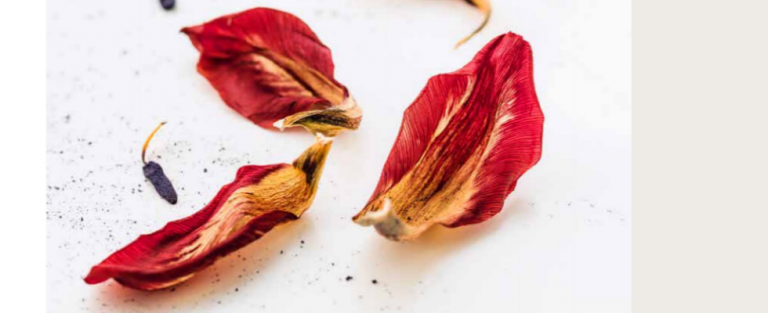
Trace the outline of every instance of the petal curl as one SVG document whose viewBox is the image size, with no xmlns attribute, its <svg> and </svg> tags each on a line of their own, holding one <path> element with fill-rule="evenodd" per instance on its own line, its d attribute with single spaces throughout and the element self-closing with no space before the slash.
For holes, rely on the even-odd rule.
<svg viewBox="0 0 768 313">
<path fill-rule="evenodd" d="M 200 211 L 188 217 L 169 223 L 163 228 L 153 233 L 141 236 L 133 242 L 111 255 L 93 268 L 84 280 L 89 284 L 97 284 L 111 278 L 128 287 L 145 290 L 153 290 L 165 288 L 178 284 L 190 278 L 197 272 L 211 265 L 218 259 L 241 248 L 258 239 L 278 225 L 298 219 L 309 207 L 313 201 L 319 178 L 332 143 L 329 138 L 318 136 L 318 140 L 291 164 L 280 164 L 261 166 L 251 165 L 240 168 L 233 182 L 223 187 L 210 203 Z"/>
<path fill-rule="evenodd" d="M 197 69 L 219 93 L 226 104 L 243 116 L 264 128 L 272 128 L 275 122 L 297 113 L 305 113 L 302 119 L 279 127 L 303 126 L 313 132 L 331 135 L 322 128 L 313 128 L 301 123 L 303 119 L 308 119 L 307 112 L 321 120 L 328 113 L 326 109 L 336 108 L 334 114 L 343 103 L 349 106 L 340 119 L 330 119 L 330 126 L 337 132 L 341 129 L 357 129 L 361 118 L 357 105 L 350 96 L 346 87 L 334 79 L 334 65 L 330 51 L 307 25 L 297 17 L 285 12 L 263 8 L 258 8 L 224 16 L 203 24 L 181 29 L 200 53 Z"/>
<path fill-rule="evenodd" d="M 485 221 L 500 211 L 505 199 L 514 189 L 519 178 L 540 160 L 544 118 L 535 93 L 532 71 L 532 54 L 530 45 L 521 37 L 511 32 L 494 39 L 481 50 L 470 63 L 455 72 L 432 77 L 413 104 L 406 110 L 400 131 L 383 170 L 378 184 L 368 203 L 352 220 L 364 226 L 374 226 L 381 235 L 393 240 L 409 240 L 417 237 L 432 225 L 437 224 L 454 227 Z"/>
</svg>

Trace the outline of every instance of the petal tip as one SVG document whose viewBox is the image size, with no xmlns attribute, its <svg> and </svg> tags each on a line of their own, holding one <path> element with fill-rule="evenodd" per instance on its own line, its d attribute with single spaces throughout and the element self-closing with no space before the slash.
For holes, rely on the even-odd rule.
<svg viewBox="0 0 768 313">
<path fill-rule="evenodd" d="M 317 133 L 316 136 L 317 141 L 321 143 L 321 144 L 325 144 L 329 143 L 333 141 L 334 137 L 326 136 L 321 133 Z"/>
<path fill-rule="evenodd" d="M 194 26 L 189 26 L 181 28 L 179 32 L 185 34 L 189 36 L 195 36 L 200 35 L 201 32 L 202 34 L 203 26 L 201 25 L 198 25 Z"/>
<path fill-rule="evenodd" d="M 285 118 L 278 120 L 277 121 L 273 123 L 273 126 L 281 131 L 283 131 L 285 128 Z"/>
<path fill-rule="evenodd" d="M 94 266 L 90 271 L 87 276 L 83 278 L 83 281 L 87 284 L 91 285 L 98 284 L 107 280 L 108 278 L 98 274 L 97 272 L 98 268 Z"/>
<path fill-rule="evenodd" d="M 392 204 L 390 198 L 385 198 L 383 206 L 380 210 L 374 211 L 367 211 L 361 215 L 355 216 L 352 220 L 359 225 L 364 226 L 373 226 L 379 234 L 388 239 L 394 241 L 409 241 L 417 237 L 422 232 L 417 228 L 406 223 L 399 217 L 398 217 L 392 208 Z"/>
</svg>

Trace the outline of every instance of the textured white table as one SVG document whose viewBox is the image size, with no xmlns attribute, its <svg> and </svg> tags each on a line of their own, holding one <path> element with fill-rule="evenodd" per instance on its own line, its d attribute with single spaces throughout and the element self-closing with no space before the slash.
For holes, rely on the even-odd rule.
<svg viewBox="0 0 768 313">
<path fill-rule="evenodd" d="M 73 0 L 48 2 L 48 122 L 47 297 L 49 312 L 519 312 L 628 312 L 630 306 L 631 206 L 630 0 L 556 1 L 496 0 L 492 22 L 482 33 L 459 50 L 452 50 L 453 43 L 479 23 L 481 15 L 460 0 L 219 1 L 179 0 L 175 12 L 164 12 L 154 0 L 132 1 Z M 147 293 L 125 289 L 112 281 L 92 287 L 80 280 L 94 264 L 143 233 L 152 232 L 171 220 L 189 215 L 202 207 L 241 165 L 290 162 L 314 140 L 304 132 L 273 133 L 259 128 L 232 112 L 194 69 L 198 55 L 179 28 L 255 6 L 268 6 L 292 12 L 307 22 L 333 51 L 338 80 L 347 85 L 365 111 L 360 131 L 339 136 L 331 151 L 314 205 L 300 221 L 275 230 L 259 241 L 225 259 L 174 290 Z M 536 88 L 546 117 L 543 158 L 520 182 L 501 214 L 484 224 L 452 230 L 436 228 L 414 243 L 393 243 L 349 221 L 371 194 L 398 129 L 402 113 L 433 74 L 455 70 L 467 62 L 488 40 L 508 30 L 524 35 L 534 48 Z M 180 192 L 179 204 L 171 207 L 158 197 L 141 175 L 140 148 L 149 131 L 162 119 L 169 122 L 153 143 L 149 157 L 160 161 Z"/>
</svg>

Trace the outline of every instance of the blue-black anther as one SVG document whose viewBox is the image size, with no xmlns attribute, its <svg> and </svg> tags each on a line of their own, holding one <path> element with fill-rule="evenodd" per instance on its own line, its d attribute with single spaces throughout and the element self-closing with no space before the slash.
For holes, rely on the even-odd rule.
<svg viewBox="0 0 768 313">
<path fill-rule="evenodd" d="M 172 184 L 165 174 L 161 166 L 157 163 L 151 161 L 144 165 L 143 170 L 144 175 L 152 184 L 160 196 L 171 204 L 176 204 L 178 199 L 177 194 Z"/>
<path fill-rule="evenodd" d="M 145 160 L 146 150 L 151 140 L 157 132 L 167 122 L 162 122 L 156 127 L 146 140 L 142 149 L 142 154 L 141 159 L 144 164 L 143 171 L 144 175 L 151 183 L 162 198 L 172 204 L 176 204 L 178 199 L 177 194 L 172 184 L 159 164 L 151 161 L 147 163 Z"/>
<path fill-rule="evenodd" d="M 174 8 L 175 4 L 175 0 L 160 0 L 160 3 L 162 7 L 166 10 L 170 10 Z"/>
</svg>

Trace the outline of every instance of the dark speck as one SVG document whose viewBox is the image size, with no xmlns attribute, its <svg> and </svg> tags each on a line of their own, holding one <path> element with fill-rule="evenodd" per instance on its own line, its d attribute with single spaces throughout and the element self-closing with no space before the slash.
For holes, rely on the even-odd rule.
<svg viewBox="0 0 768 313">
<path fill-rule="evenodd" d="M 371 282 L 373 283 L 371 284 L 376 284 L 379 282 L 375 279 L 374 278 Z"/>
<path fill-rule="evenodd" d="M 353 277 L 352 276 L 348 276 L 344 279 L 347 281 L 349 281 L 353 280 Z"/>
<path fill-rule="evenodd" d="M 175 4 L 175 0 L 160 0 L 160 3 L 162 7 L 166 10 L 170 10 L 174 8 Z"/>
<path fill-rule="evenodd" d="M 283 254 L 285 252 L 282 250 L 281 249 L 280 254 Z"/>
<path fill-rule="evenodd" d="M 208 168 L 204 169 L 204 173 L 207 173 L 207 169 Z"/>
</svg>

